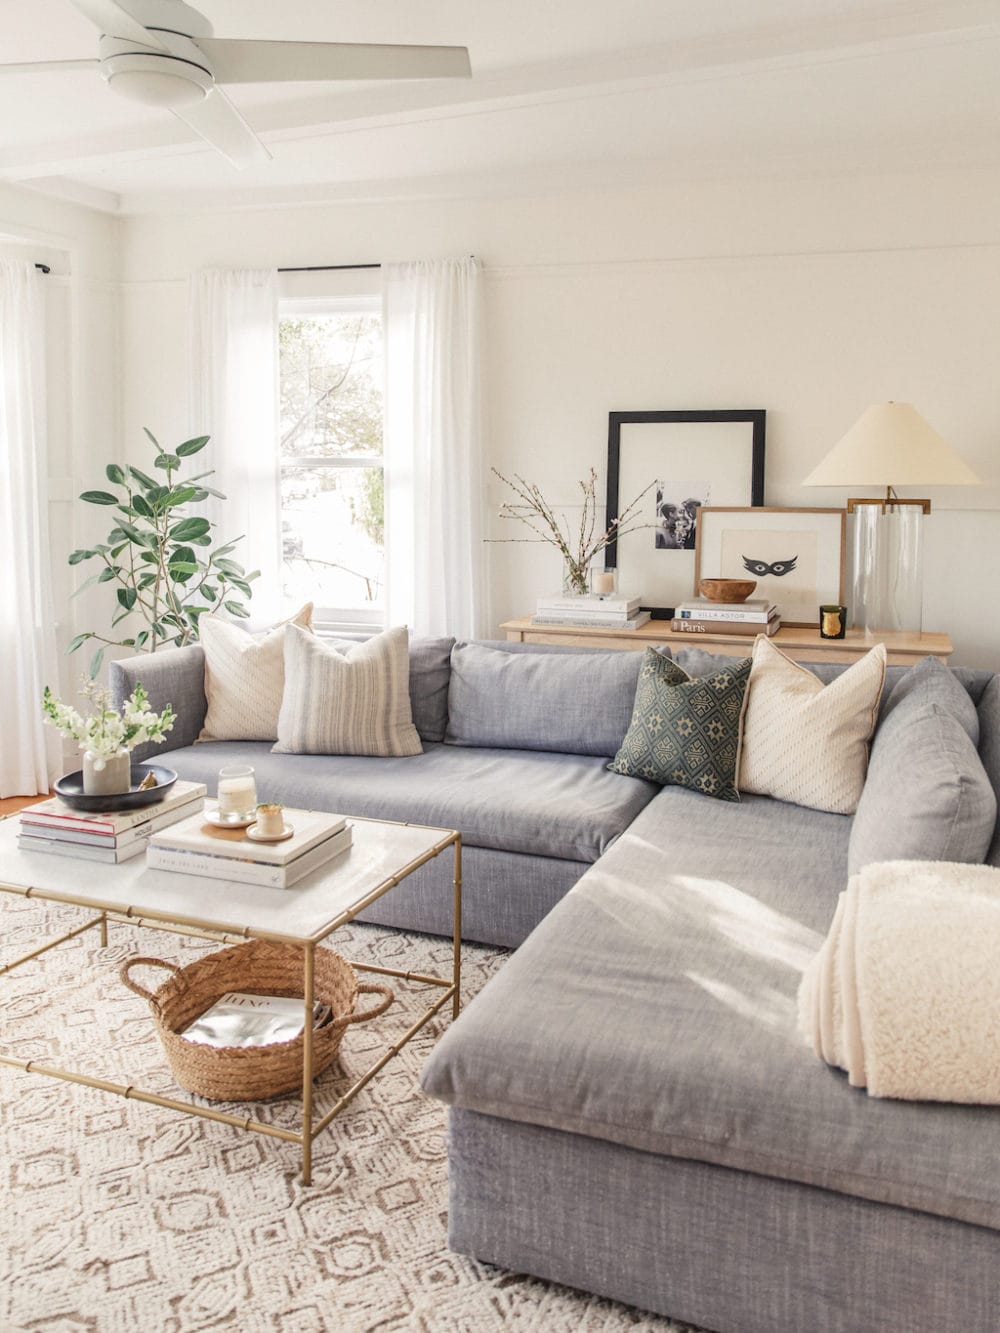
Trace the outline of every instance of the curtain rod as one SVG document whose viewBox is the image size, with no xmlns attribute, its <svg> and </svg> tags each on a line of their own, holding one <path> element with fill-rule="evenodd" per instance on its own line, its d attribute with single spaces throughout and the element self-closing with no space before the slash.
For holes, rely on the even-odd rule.
<svg viewBox="0 0 1000 1333">
<path fill-rule="evenodd" d="M 381 263 L 361 263 L 355 264 L 280 267 L 276 270 L 280 273 L 297 272 L 336 271 L 371 269 L 381 269 Z"/>
<path fill-rule="evenodd" d="M 35 262 L 34 267 L 46 275 L 50 274 L 51 270 L 49 265 L 43 263 Z"/>
</svg>

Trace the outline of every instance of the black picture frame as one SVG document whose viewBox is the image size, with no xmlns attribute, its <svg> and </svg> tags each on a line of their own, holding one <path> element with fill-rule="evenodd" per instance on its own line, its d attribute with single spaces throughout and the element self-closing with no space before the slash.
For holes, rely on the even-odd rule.
<svg viewBox="0 0 1000 1333">
<path fill-rule="evenodd" d="M 716 410 L 611 411 L 609 417 L 606 516 L 609 524 L 619 517 L 620 503 L 629 504 L 652 480 L 697 477 L 708 489 L 701 497 L 701 505 L 763 507 L 766 409 L 724 409 Z M 653 619 L 671 619 L 677 602 L 690 597 L 694 590 L 694 551 L 696 522 L 690 527 L 690 544 L 678 549 L 660 549 L 655 527 L 660 514 L 660 498 L 654 489 L 647 502 L 650 527 L 627 533 L 605 548 L 605 569 L 617 569 L 619 589 L 641 596 Z M 635 556 L 633 577 L 654 583 L 652 587 L 630 585 L 629 555 Z M 665 558 L 658 576 L 649 571 L 661 556 Z"/>
</svg>

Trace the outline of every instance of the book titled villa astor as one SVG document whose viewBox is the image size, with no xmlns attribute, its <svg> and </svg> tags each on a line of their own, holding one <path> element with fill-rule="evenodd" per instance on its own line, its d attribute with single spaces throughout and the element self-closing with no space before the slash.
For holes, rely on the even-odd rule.
<svg viewBox="0 0 1000 1333">
<path fill-rule="evenodd" d="M 205 822 L 201 812 L 153 836 L 147 850 L 147 863 L 151 868 L 286 889 L 351 846 L 352 829 L 343 815 L 285 808 L 285 821 L 295 829 L 292 837 L 282 842 L 255 842 L 241 829 L 219 828 Z"/>
</svg>

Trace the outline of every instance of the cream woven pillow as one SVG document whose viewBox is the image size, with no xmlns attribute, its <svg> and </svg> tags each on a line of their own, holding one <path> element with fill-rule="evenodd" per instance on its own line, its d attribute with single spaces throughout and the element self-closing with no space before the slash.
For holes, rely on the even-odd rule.
<svg viewBox="0 0 1000 1333">
<path fill-rule="evenodd" d="M 876 722 L 886 665 L 886 649 L 881 643 L 825 687 L 812 672 L 787 658 L 773 643 L 759 635 L 754 644 L 743 735 L 739 789 L 820 810 L 844 814 L 854 813 L 864 785 L 868 759 L 868 743 Z"/>
<path fill-rule="evenodd" d="M 285 688 L 278 720 L 276 752 L 375 756 L 379 757 L 410 756 L 422 753 L 422 745 L 412 719 L 409 689 L 409 651 L 407 627 L 392 628 L 343 652 L 294 626 L 289 626 L 285 638 Z"/>
<path fill-rule="evenodd" d="M 208 706 L 199 741 L 226 740 L 275 740 L 284 685 L 284 636 L 289 623 L 310 630 L 313 606 L 310 601 L 293 617 L 261 635 L 251 635 L 240 626 L 216 616 L 201 616 L 198 634 L 205 654 L 205 690 Z"/>
</svg>

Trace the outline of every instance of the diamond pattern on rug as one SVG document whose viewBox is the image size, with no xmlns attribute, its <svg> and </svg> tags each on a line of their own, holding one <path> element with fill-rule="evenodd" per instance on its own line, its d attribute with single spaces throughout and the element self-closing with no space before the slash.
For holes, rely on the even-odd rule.
<svg viewBox="0 0 1000 1333">
<path fill-rule="evenodd" d="M 603 1299 L 482 1264 L 447 1250 L 446 1110 L 418 1089 L 419 1069 L 448 1020 L 439 1015 L 387 1066 L 314 1144 L 313 1186 L 301 1186 L 297 1146 L 12 1069 L 0 1068 L 0 1179 L 5 1197 L 0 1222 L 0 1328 L 5 1333 L 194 1333 L 206 1330 L 264 1333 L 499 1333 L 513 1326 L 531 1333 L 678 1333 L 682 1326 Z M 140 953 L 169 957 L 183 965 L 211 946 L 133 927 L 111 926 L 107 949 L 96 948 L 96 931 L 77 938 L 2 979 L 3 1045 L 19 1054 L 177 1096 L 146 1005 L 116 978 L 120 961 Z M 383 1017 L 348 1030 L 341 1059 L 315 1086 L 320 1115 L 372 1060 L 372 1051 L 402 1034 L 427 992 L 392 979 L 399 1000 Z M 335 937 L 338 950 L 376 963 L 447 975 L 451 942 L 354 924 Z M 76 911 L 0 894 L 0 962 L 11 960 L 80 921 Z M 505 962 L 506 952 L 468 944 L 462 951 L 466 1003 Z M 298 1100 L 284 1097 L 252 1107 L 258 1119 L 298 1128 Z"/>
<path fill-rule="evenodd" d="M 647 647 L 638 680 L 632 718 L 621 748 L 609 766 L 612 771 L 668 785 L 680 786 L 726 801 L 737 801 L 736 777 L 740 751 L 740 731 L 751 659 L 702 677 L 691 679 L 675 662 Z"/>
</svg>

